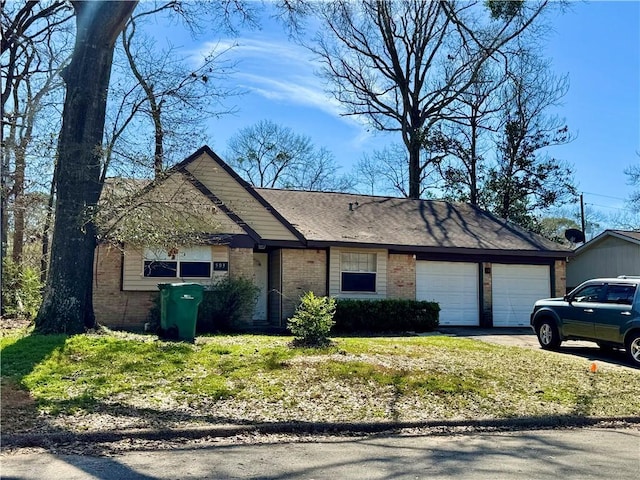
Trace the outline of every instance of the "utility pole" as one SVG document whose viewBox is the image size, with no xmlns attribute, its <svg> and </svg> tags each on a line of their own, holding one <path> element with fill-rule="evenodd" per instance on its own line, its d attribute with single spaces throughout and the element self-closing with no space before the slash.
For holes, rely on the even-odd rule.
<svg viewBox="0 0 640 480">
<path fill-rule="evenodd" d="M 582 192 L 580 195 L 580 200 L 581 220 L 581 228 L 582 232 L 586 240 L 586 234 L 585 227 L 586 229 L 585 221 L 584 200 Z"/>
</svg>

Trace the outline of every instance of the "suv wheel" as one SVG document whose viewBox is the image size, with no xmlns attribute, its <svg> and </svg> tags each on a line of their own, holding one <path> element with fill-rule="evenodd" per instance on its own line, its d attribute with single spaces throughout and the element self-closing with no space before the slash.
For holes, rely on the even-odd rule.
<svg viewBox="0 0 640 480">
<path fill-rule="evenodd" d="M 626 350 L 628 357 L 632 363 L 636 366 L 640 366 L 640 333 L 636 332 L 630 335 L 626 342 Z"/>
<path fill-rule="evenodd" d="M 548 319 L 544 319 L 539 322 L 537 329 L 537 336 L 540 344 L 543 349 L 555 350 L 559 347 L 561 342 L 557 328 L 554 321 Z M 640 344 L 636 346 L 640 349 Z"/>
</svg>

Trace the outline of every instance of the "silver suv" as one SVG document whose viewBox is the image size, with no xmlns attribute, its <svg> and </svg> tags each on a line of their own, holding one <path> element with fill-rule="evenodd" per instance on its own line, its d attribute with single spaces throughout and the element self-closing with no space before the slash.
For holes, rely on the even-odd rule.
<svg viewBox="0 0 640 480">
<path fill-rule="evenodd" d="M 562 298 L 554 298 L 539 300 L 535 303 L 531 316 L 530 323 L 537 335 L 540 345 L 545 349 L 557 349 L 563 340 L 582 340 L 595 341 L 602 349 L 625 348 L 630 360 L 636 367 L 640 367 L 640 277 L 623 276 L 616 278 L 602 278 L 586 281 Z"/>
</svg>

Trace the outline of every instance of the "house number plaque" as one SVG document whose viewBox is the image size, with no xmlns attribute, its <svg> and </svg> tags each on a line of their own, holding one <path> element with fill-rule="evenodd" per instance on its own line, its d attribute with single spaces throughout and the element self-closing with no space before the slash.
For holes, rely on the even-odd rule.
<svg viewBox="0 0 640 480">
<path fill-rule="evenodd" d="M 213 262 L 213 270 L 216 271 L 228 271 L 228 262 Z"/>
</svg>

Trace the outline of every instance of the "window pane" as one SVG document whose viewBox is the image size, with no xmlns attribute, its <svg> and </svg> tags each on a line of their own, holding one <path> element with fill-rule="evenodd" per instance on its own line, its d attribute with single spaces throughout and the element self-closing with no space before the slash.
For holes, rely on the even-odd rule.
<svg viewBox="0 0 640 480">
<path fill-rule="evenodd" d="M 167 262 L 145 261 L 144 264 L 144 277 L 154 277 L 171 278 L 177 276 L 177 262 Z"/>
<path fill-rule="evenodd" d="M 345 292 L 376 292 L 376 273 L 358 273 L 342 272 L 342 285 L 341 290 Z"/>
<path fill-rule="evenodd" d="M 164 261 L 169 261 L 174 260 L 168 253 L 166 249 L 160 249 L 144 248 L 144 259 L 146 260 L 159 262 Z"/>
<path fill-rule="evenodd" d="M 376 253 L 358 253 L 350 252 L 348 253 L 342 253 L 341 260 L 341 270 L 344 272 L 376 272 Z"/>
<path fill-rule="evenodd" d="M 186 260 L 189 261 L 210 262 L 212 258 L 210 246 L 196 246 L 188 248 L 184 247 L 179 250 L 179 259 L 182 261 Z"/>
<path fill-rule="evenodd" d="M 342 271 L 353 271 L 357 269 L 357 264 L 355 264 L 352 253 L 342 253 L 341 265 Z"/>
<path fill-rule="evenodd" d="M 583 288 L 574 295 L 574 300 L 578 302 L 597 302 L 604 287 L 603 285 L 591 285 Z"/>
<path fill-rule="evenodd" d="M 205 278 L 209 278 L 211 275 L 211 262 L 180 262 L 180 277 Z"/>
<path fill-rule="evenodd" d="M 635 292 L 635 285 L 609 285 L 605 300 L 606 303 L 612 303 L 632 305 Z"/>
</svg>

